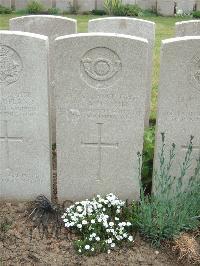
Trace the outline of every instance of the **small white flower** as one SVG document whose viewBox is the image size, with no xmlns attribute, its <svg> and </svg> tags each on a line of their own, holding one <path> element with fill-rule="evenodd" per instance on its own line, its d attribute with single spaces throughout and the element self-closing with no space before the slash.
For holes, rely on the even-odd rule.
<svg viewBox="0 0 200 266">
<path fill-rule="evenodd" d="M 97 236 L 95 239 L 97 240 L 95 241 L 100 241 L 100 237 Z"/>
<path fill-rule="evenodd" d="M 117 217 L 114 218 L 116 219 L 114 220 L 119 221 L 119 218 Z"/>
<path fill-rule="evenodd" d="M 62 220 L 66 223 L 68 222 L 68 219 L 66 219 Z"/>
<path fill-rule="evenodd" d="M 82 222 L 83 225 L 86 225 L 87 223 L 86 219 L 85 221 L 84 219 Z"/>
<path fill-rule="evenodd" d="M 77 228 L 81 229 L 82 228 L 82 224 L 77 224 Z"/>
<path fill-rule="evenodd" d="M 129 222 L 125 223 L 128 225 L 126 226 L 131 226 L 131 223 Z"/>
<path fill-rule="evenodd" d="M 98 218 L 98 221 L 99 223 L 103 221 L 102 220 L 101 218 Z"/>
<path fill-rule="evenodd" d="M 113 222 L 109 222 L 109 224 L 112 228 L 114 225 L 114 223 Z"/>
<path fill-rule="evenodd" d="M 91 224 L 95 224 L 95 220 L 93 218 L 91 221 Z"/>
<path fill-rule="evenodd" d="M 131 243 L 133 240 L 133 236 L 129 236 L 128 239 Z"/>
<path fill-rule="evenodd" d="M 109 255 L 111 251 L 109 250 L 107 252 Z"/>
<path fill-rule="evenodd" d="M 84 209 L 80 206 L 78 206 L 77 209 L 78 212 L 82 212 L 83 210 Z"/>
<path fill-rule="evenodd" d="M 81 253 L 81 249 L 79 249 L 78 252 Z"/>
<path fill-rule="evenodd" d="M 94 251 L 94 248 L 91 248 L 91 251 Z"/>
<path fill-rule="evenodd" d="M 123 236 L 125 238 L 127 238 L 128 234 L 127 236 L 127 233 L 124 233 Z"/>
<path fill-rule="evenodd" d="M 90 249 L 90 245 L 85 245 L 85 249 L 88 250 Z"/>
<path fill-rule="evenodd" d="M 115 243 L 111 243 L 110 247 L 111 246 L 113 249 L 115 247 Z"/>
<path fill-rule="evenodd" d="M 117 209 L 116 212 L 118 215 L 120 213 L 120 209 Z"/>
<path fill-rule="evenodd" d="M 96 236 L 96 233 L 92 233 L 91 236 L 94 237 Z"/>
<path fill-rule="evenodd" d="M 112 243 L 112 239 L 110 237 L 107 241 L 108 244 L 111 244 Z"/>
<path fill-rule="evenodd" d="M 104 213 L 106 210 L 106 208 L 103 208 Z"/>
</svg>

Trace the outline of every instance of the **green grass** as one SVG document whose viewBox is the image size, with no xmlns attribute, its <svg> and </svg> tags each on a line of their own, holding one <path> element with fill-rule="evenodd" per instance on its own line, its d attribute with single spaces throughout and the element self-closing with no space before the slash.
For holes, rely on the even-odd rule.
<svg viewBox="0 0 200 266">
<path fill-rule="evenodd" d="M 190 18 L 166 17 L 154 17 L 150 16 L 152 17 L 142 17 L 142 19 L 152 21 L 156 23 L 156 39 L 154 51 L 154 60 L 153 79 L 153 83 L 151 107 L 151 119 L 155 120 L 156 116 L 157 95 L 159 78 L 160 60 L 160 53 L 161 41 L 165 39 L 170 38 L 174 36 L 174 25 L 176 22 L 189 19 Z M 68 17 L 72 18 L 77 19 L 78 25 L 78 32 L 87 32 L 87 28 L 88 20 L 93 19 L 99 17 L 92 15 L 68 15 Z M 9 21 L 9 19 L 14 17 L 21 16 L 16 14 L 12 14 L 10 15 L 0 15 L 0 29 L 4 30 L 8 29 Z"/>
</svg>

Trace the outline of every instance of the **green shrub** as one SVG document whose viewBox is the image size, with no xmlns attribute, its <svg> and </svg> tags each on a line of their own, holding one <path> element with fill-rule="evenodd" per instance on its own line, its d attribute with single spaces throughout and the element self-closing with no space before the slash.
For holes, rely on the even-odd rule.
<svg viewBox="0 0 200 266">
<path fill-rule="evenodd" d="M 125 5 L 126 12 L 126 16 L 138 16 L 142 10 L 139 6 L 135 5 L 133 5 L 127 4 L 129 5 Z"/>
<path fill-rule="evenodd" d="M 187 188 L 183 189 L 182 181 L 186 176 L 191 163 L 192 146 L 192 141 L 193 137 L 191 137 L 190 144 L 186 153 L 184 161 L 181 168 L 179 177 L 172 177 L 170 173 L 175 156 L 175 144 L 172 144 L 169 154 L 169 160 L 166 159 L 164 134 L 163 133 L 162 138 L 163 145 L 159 155 L 160 163 L 159 169 L 155 173 L 155 184 L 159 184 L 155 188 L 155 194 L 151 196 L 144 196 L 144 191 L 141 187 L 141 200 L 138 209 L 137 225 L 140 232 L 154 244 L 159 245 L 163 240 L 172 239 L 181 233 L 181 231 L 185 231 L 197 228 L 200 224 L 200 222 L 195 217 L 199 216 L 200 212 L 200 157 L 196 162 L 196 167 L 193 175 L 188 183 Z M 141 156 L 139 156 L 139 161 L 141 165 Z"/>
<path fill-rule="evenodd" d="M 95 15 L 101 16 L 106 15 L 106 11 L 104 10 L 92 10 L 92 14 Z"/>
<path fill-rule="evenodd" d="M 12 13 L 12 9 L 7 7 L 5 7 L 1 5 L 0 6 L 0 14 L 8 14 Z"/>
<path fill-rule="evenodd" d="M 194 11 L 192 14 L 193 17 L 196 18 L 200 18 L 200 11 Z"/>
<path fill-rule="evenodd" d="M 36 1 L 32 0 L 34 1 L 30 1 L 28 4 L 27 9 L 27 13 L 32 14 L 40 14 L 44 12 L 44 8 L 42 4 L 40 2 Z"/>
<path fill-rule="evenodd" d="M 47 10 L 48 14 L 52 15 L 56 15 L 59 14 L 59 9 L 57 8 L 50 8 Z"/>
<path fill-rule="evenodd" d="M 146 129 L 144 135 L 143 153 L 142 168 L 142 174 L 141 172 L 142 177 L 142 181 L 143 185 L 147 190 L 149 193 L 151 189 L 152 178 L 153 172 L 153 160 L 154 154 L 155 136 L 155 126 L 153 126 L 151 127 Z"/>
<path fill-rule="evenodd" d="M 122 0 L 104 0 L 104 8 L 107 14 L 110 15 L 114 15 L 114 12 L 116 12 L 116 10 L 120 9 L 122 5 Z"/>
</svg>

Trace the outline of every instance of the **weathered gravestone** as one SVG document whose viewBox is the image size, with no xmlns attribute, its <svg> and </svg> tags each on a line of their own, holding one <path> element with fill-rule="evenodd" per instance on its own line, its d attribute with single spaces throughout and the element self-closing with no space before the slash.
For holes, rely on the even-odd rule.
<svg viewBox="0 0 200 266">
<path fill-rule="evenodd" d="M 156 10 L 156 0 L 136 0 L 136 1 L 135 5 L 136 4 L 141 8 L 144 10 Z"/>
<path fill-rule="evenodd" d="M 56 0 L 56 8 L 57 8 L 62 11 L 66 11 L 70 12 L 73 8 L 73 0 Z"/>
<path fill-rule="evenodd" d="M 188 20 L 190 21 L 185 21 L 176 23 L 175 26 L 175 33 L 176 37 L 191 36 L 196 36 L 200 35 L 200 21 L 196 20 Z"/>
<path fill-rule="evenodd" d="M 173 0 L 159 0 L 161 1 L 157 1 L 157 10 L 158 14 L 160 14 L 166 16 L 173 16 L 175 12 L 175 1 Z"/>
<path fill-rule="evenodd" d="M 4 6 L 5 7 L 11 8 L 11 0 L 0 0 L 0 5 Z"/>
<path fill-rule="evenodd" d="M 174 142 L 176 146 L 176 155 L 171 174 L 172 176 L 176 176 L 176 181 L 180 175 L 180 166 L 184 159 L 187 150 L 191 135 L 194 136 L 193 158 L 199 154 L 200 148 L 200 79 L 200 37 L 192 37 L 188 37 L 176 38 L 163 41 L 161 56 L 161 69 L 158 104 L 157 130 L 155 156 L 155 169 L 158 169 L 159 165 L 159 159 L 158 154 L 161 150 L 161 133 L 164 132 L 166 140 L 166 153 Z M 193 160 L 191 166 L 190 174 L 187 174 L 182 183 L 186 184 L 193 170 L 194 174 L 195 160 Z M 156 192 L 156 187 L 158 184 L 154 181 L 154 189 Z M 166 159 L 170 159 L 168 155 Z"/>
<path fill-rule="evenodd" d="M 176 0 L 176 6 L 177 10 L 181 10 L 185 13 L 187 14 L 192 12 L 193 11 L 195 6 L 196 0 Z"/>
<path fill-rule="evenodd" d="M 23 200 L 32 199 L 39 194 L 43 194 L 50 198 L 51 196 L 51 179 L 49 129 L 48 94 L 48 38 L 44 36 L 28 33 L 24 33 L 4 31 L 0 31 L 0 92 L 1 96 L 0 101 L 0 199 L 18 199 Z"/>
<path fill-rule="evenodd" d="M 83 34 L 61 37 L 56 40 L 56 61 L 57 137 L 58 183 L 58 200 L 68 199 L 75 200 L 87 198 L 99 193 L 104 194 L 112 192 L 124 199 L 139 199 L 139 190 L 137 151 L 142 152 L 145 108 L 145 79 L 148 51 L 148 42 L 144 39 L 124 35 L 104 34 Z"/>
<path fill-rule="evenodd" d="M 149 126 L 149 120 L 151 104 L 151 99 L 152 77 L 153 55 L 153 50 L 155 38 L 155 23 L 148 21 L 132 18 L 113 17 L 111 18 L 107 18 L 90 20 L 88 26 L 88 32 L 96 32 L 117 33 L 131 35 L 144 38 L 148 40 L 149 44 L 148 55 L 147 75 L 146 84 L 146 89 L 145 120 L 145 126 Z"/>
<path fill-rule="evenodd" d="M 50 89 L 49 87 L 50 93 L 51 110 L 52 138 L 52 142 L 55 143 L 56 141 L 56 124 L 55 105 L 54 86 L 55 88 L 54 75 L 55 70 L 54 67 L 55 63 L 54 54 L 54 40 L 58 37 L 64 35 L 75 33 L 77 32 L 77 25 L 76 20 L 65 18 L 60 16 L 42 15 L 34 15 L 30 16 L 18 17 L 10 20 L 10 30 L 15 30 L 35 33 L 45 35 L 49 37 L 50 61 Z"/>
<path fill-rule="evenodd" d="M 85 1 L 81 0 L 75 0 L 74 3 L 75 1 L 74 6 L 76 7 L 79 12 L 91 11 L 95 9 L 95 0 L 89 0 Z"/>
</svg>

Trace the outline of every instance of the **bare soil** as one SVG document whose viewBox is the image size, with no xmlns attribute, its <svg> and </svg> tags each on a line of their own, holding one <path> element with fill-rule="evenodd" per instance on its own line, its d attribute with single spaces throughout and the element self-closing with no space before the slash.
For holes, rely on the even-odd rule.
<svg viewBox="0 0 200 266">
<path fill-rule="evenodd" d="M 181 264 L 173 254 L 170 247 L 162 250 L 157 250 L 151 247 L 148 243 L 143 241 L 138 235 L 132 247 L 128 248 L 117 249 L 109 254 L 102 254 L 92 257 L 88 257 L 76 254 L 73 247 L 73 239 L 76 237 L 68 234 L 64 228 L 59 238 L 54 237 L 42 238 L 37 229 L 34 229 L 31 240 L 30 227 L 30 222 L 27 221 L 28 214 L 27 209 L 27 203 L 17 202 L 19 203 L 6 203 L 0 202 L 0 220 L 1 224 L 0 233 L 0 266 L 14 265 L 12 266 L 21 265 L 89 265 L 113 265 L 117 266 L 126 265 L 140 265 L 144 266 L 148 265 L 165 266 L 188 265 L 186 264 Z"/>
</svg>

